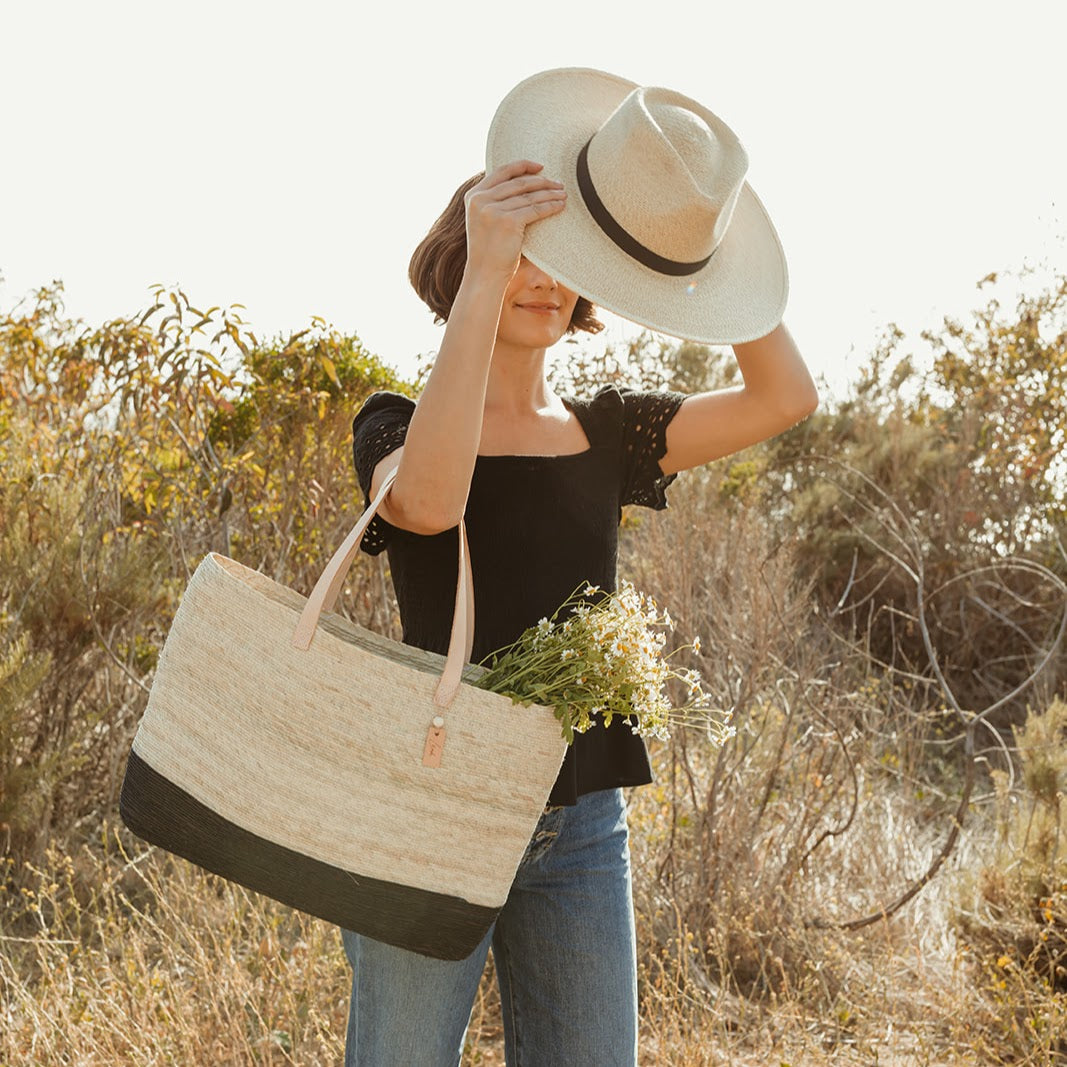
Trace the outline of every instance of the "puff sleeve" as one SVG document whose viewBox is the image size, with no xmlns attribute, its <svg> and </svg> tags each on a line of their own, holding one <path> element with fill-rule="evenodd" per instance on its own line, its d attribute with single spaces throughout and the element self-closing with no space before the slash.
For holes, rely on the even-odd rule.
<svg viewBox="0 0 1067 1067">
<path fill-rule="evenodd" d="M 685 394 L 669 391 L 640 391 L 623 388 L 619 390 L 622 398 L 622 460 L 620 505 L 634 504 L 661 510 L 667 507 L 665 489 L 676 479 L 676 474 L 664 476 L 658 462 L 666 453 L 666 429 L 685 398 Z"/>
<path fill-rule="evenodd" d="M 411 398 L 395 393 L 383 391 L 371 394 L 353 420 L 353 458 L 358 479 L 364 494 L 364 506 L 369 505 L 369 495 L 373 473 L 379 462 L 404 444 L 407 430 L 415 405 Z M 363 537 L 361 549 L 371 555 L 378 555 L 386 548 L 394 527 L 379 516 L 375 516 Z"/>
</svg>

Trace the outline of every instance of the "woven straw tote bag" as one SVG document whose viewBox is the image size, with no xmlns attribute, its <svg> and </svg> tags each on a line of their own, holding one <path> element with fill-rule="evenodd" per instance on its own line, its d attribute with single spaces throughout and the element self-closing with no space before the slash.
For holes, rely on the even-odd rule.
<svg viewBox="0 0 1067 1067">
<path fill-rule="evenodd" d="M 506 901 L 510 885 L 558 773 L 566 747 L 551 709 L 520 704 L 461 682 L 473 637 L 473 591 L 464 524 L 460 526 L 456 609 L 446 658 L 394 642 L 330 613 L 366 529 L 392 484 L 393 472 L 333 557 L 308 598 L 215 552 L 205 557 L 190 580 L 161 653 L 145 712 L 131 746 L 120 799 L 121 818 L 136 835 L 201 867 L 329 922 L 393 945 L 441 959 L 463 959 L 476 948 Z"/>
</svg>

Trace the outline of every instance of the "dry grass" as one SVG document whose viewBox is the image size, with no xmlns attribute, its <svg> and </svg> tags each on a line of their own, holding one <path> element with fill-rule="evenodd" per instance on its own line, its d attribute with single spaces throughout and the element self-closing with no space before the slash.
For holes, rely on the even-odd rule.
<svg viewBox="0 0 1067 1067">
<path fill-rule="evenodd" d="M 340 1063 L 350 976 L 336 930 L 132 841 L 124 830 L 113 829 L 69 854 L 53 849 L 41 867 L 27 868 L 7 884 L 0 958 L 0 1062 L 10 1065 L 201 1064 L 317 1065 Z M 973 1050 L 974 1021 L 983 1001 L 946 923 L 947 892 L 932 894 L 910 913 L 860 936 L 820 938 L 821 963 L 836 970 L 833 1004 L 813 1012 L 810 990 L 785 988 L 762 999 L 740 997 L 701 971 L 696 943 L 680 926 L 673 941 L 650 931 L 663 917 L 650 913 L 648 854 L 641 844 L 642 827 L 655 815 L 656 793 L 634 794 L 635 860 L 637 872 L 642 1004 L 641 1063 L 658 1067 L 863 1064 L 920 1065 L 997 1063 Z M 464 1065 L 503 1065 L 499 1007 L 490 965 L 475 1005 Z"/>
<path fill-rule="evenodd" d="M 347 969 L 336 930 L 133 842 L 124 831 L 110 831 L 71 854 L 50 849 L 45 866 L 23 870 L 18 902 L 6 901 L 0 974 L 4 991 L 0 1062 L 7 1064 L 335 1064 L 340 1058 L 347 1001 Z"/>
</svg>

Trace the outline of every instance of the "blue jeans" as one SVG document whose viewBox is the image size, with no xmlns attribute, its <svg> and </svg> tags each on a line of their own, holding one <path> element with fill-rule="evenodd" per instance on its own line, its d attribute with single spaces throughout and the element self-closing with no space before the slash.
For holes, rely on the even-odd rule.
<svg viewBox="0 0 1067 1067">
<path fill-rule="evenodd" d="M 345 1056 L 346 1067 L 455 1067 L 459 1064 L 468 1021 L 491 943 L 501 995 L 507 1064 L 511 1067 L 633 1067 L 637 1061 L 636 956 L 625 801 L 620 788 L 583 795 L 575 806 L 545 809 L 521 863 L 505 906 L 479 948 L 466 960 L 455 962 L 432 959 L 342 930 L 343 945 L 354 971 Z"/>
</svg>

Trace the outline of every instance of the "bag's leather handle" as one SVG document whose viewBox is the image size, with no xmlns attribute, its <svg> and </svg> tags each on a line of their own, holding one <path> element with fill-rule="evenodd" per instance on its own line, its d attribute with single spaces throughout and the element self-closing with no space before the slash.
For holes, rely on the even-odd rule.
<svg viewBox="0 0 1067 1067">
<path fill-rule="evenodd" d="M 309 648 L 322 613 L 334 609 L 343 584 L 367 528 L 390 490 L 397 472 L 395 468 L 386 475 L 378 492 L 344 541 L 327 564 L 308 599 L 292 636 L 292 645 L 302 651 Z M 465 525 L 461 518 L 458 531 L 458 570 L 456 599 L 449 646 L 443 672 L 435 692 L 434 702 L 441 707 L 449 706 L 459 688 L 464 664 L 469 661 L 472 652 L 474 628 L 473 583 Z"/>
</svg>

